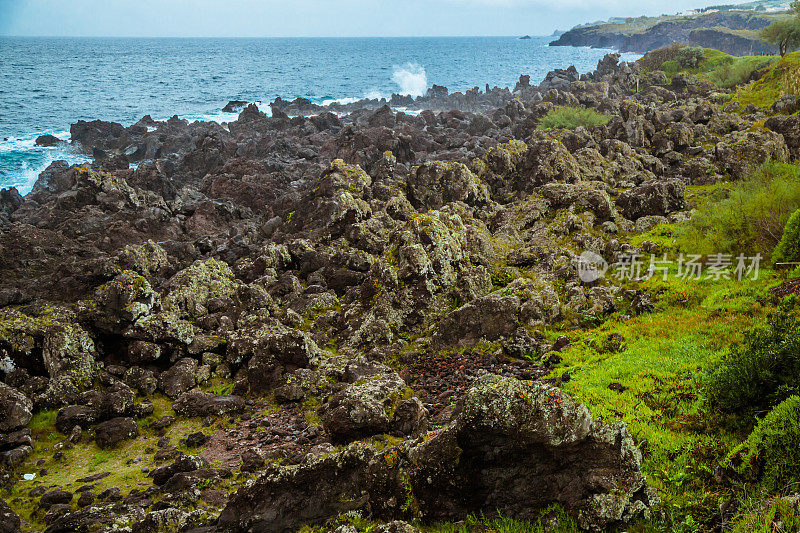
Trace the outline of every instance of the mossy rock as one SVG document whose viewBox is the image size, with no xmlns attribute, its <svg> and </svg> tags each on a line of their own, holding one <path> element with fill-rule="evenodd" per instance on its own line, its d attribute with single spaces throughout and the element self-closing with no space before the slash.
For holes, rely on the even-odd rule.
<svg viewBox="0 0 800 533">
<path fill-rule="evenodd" d="M 181 318 L 197 318 L 207 314 L 207 304 L 213 298 L 229 298 L 236 292 L 237 283 L 229 266 L 225 263 L 213 258 L 195 261 L 192 265 L 176 274 L 169 282 L 170 292 L 165 296 L 162 308 Z"/>
</svg>

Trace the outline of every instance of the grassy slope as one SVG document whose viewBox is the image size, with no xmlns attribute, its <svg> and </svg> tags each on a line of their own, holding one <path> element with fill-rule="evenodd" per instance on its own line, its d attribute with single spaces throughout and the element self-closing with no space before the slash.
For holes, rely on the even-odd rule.
<svg viewBox="0 0 800 533">
<path fill-rule="evenodd" d="M 596 329 L 573 333 L 575 343 L 564 352 L 562 365 L 553 373 L 554 377 L 568 372 L 572 378 L 563 387 L 579 400 L 588 404 L 595 416 L 608 420 L 624 420 L 644 454 L 643 469 L 650 483 L 661 492 L 665 511 L 674 529 L 692 531 L 696 524 L 711 520 L 718 512 L 718 505 L 728 495 L 716 492 L 711 480 L 716 463 L 745 436 L 731 434 L 716 426 L 704 410 L 701 394 L 703 373 L 717 362 L 730 344 L 741 339 L 742 331 L 756 324 L 771 304 L 765 288 L 775 284 L 775 274 L 764 270 L 758 281 L 667 280 L 650 280 L 643 285 L 660 297 L 652 313 L 633 318 L 615 317 Z M 622 351 L 607 353 L 602 348 L 604 339 L 613 334 L 621 335 L 624 341 Z M 659 522 L 639 525 L 639 530 L 660 529 Z M 619 392 L 608 387 L 614 382 L 627 389 Z"/>
<path fill-rule="evenodd" d="M 738 101 L 743 107 L 752 104 L 761 109 L 767 110 L 780 97 L 787 92 L 787 87 L 784 86 L 787 72 L 797 72 L 800 67 L 800 50 L 789 54 L 774 63 L 760 80 L 751 83 L 735 92 L 732 96 L 731 101 Z"/>
<path fill-rule="evenodd" d="M 682 68 L 674 61 L 665 61 L 660 67 L 670 78 L 679 72 L 685 72 L 696 75 L 701 78 L 709 81 L 720 88 L 729 88 L 736 84 L 745 82 L 751 73 L 756 70 L 768 67 L 779 60 L 779 56 L 735 56 L 713 49 L 704 49 L 704 60 L 695 68 Z"/>
</svg>

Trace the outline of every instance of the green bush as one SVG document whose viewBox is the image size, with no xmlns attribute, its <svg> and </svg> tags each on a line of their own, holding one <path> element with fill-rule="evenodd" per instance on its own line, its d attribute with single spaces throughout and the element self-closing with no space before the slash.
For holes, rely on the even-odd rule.
<svg viewBox="0 0 800 533">
<path fill-rule="evenodd" d="M 675 60 L 670 60 L 664 62 L 661 67 L 663 71 L 668 78 L 671 78 L 681 70 L 681 67 L 679 62 Z"/>
<path fill-rule="evenodd" d="M 723 59 L 708 73 L 711 80 L 716 86 L 727 89 L 742 85 L 748 82 L 755 71 L 762 69 L 770 65 L 775 59 L 770 56 L 756 56 L 736 57 L 728 56 Z"/>
<path fill-rule="evenodd" d="M 678 50 L 675 59 L 680 65 L 682 68 L 689 69 L 693 69 L 698 68 L 705 58 L 704 48 L 700 47 L 685 47 Z"/>
<path fill-rule="evenodd" d="M 708 254 L 714 253 L 753 254 L 759 253 L 768 258 L 779 241 L 789 217 L 800 207 L 800 165 L 767 161 L 750 179 L 735 184 L 726 199 L 700 207 L 689 223 L 681 227 L 677 236 L 678 247 L 689 253 Z"/>
<path fill-rule="evenodd" d="M 744 416 L 744 422 L 751 423 L 755 414 L 765 412 L 791 396 L 800 393 L 800 300 L 794 295 L 783 300 L 777 310 L 768 316 L 766 325 L 746 332 L 744 344 L 732 346 L 726 358 L 718 368 L 710 372 L 704 379 L 704 394 L 711 407 L 724 412 Z"/>
<path fill-rule="evenodd" d="M 745 477 L 746 479 L 757 482 L 766 490 L 772 493 L 782 492 L 791 484 L 800 483 L 800 396 L 791 396 L 777 406 L 765 417 L 761 420 L 746 440 L 731 453 L 726 460 L 726 465 Z"/>
<path fill-rule="evenodd" d="M 672 45 L 649 51 L 641 58 L 636 62 L 646 71 L 662 70 L 664 62 L 671 61 L 677 61 L 680 51 L 685 47 L 678 43 L 670 44 Z"/>
<path fill-rule="evenodd" d="M 559 106 L 549 111 L 540 121 L 537 128 L 540 130 L 569 129 L 574 129 L 580 126 L 589 127 L 594 127 L 604 125 L 609 122 L 610 117 L 591 109 L 573 106 Z"/>
<path fill-rule="evenodd" d="M 785 226 L 781 240 L 773 251 L 773 263 L 779 263 L 796 262 L 800 261 L 800 208 L 791 215 Z"/>
</svg>

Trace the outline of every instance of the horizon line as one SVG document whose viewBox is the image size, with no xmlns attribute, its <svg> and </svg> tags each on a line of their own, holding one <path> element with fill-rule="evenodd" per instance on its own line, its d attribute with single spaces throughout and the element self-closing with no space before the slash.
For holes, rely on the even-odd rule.
<svg viewBox="0 0 800 533">
<path fill-rule="evenodd" d="M 360 36 L 237 36 L 174 36 L 152 35 L 29 35 L 0 35 L 0 38 L 60 38 L 111 39 L 115 38 L 128 39 L 403 39 L 426 38 L 510 38 L 522 40 L 523 37 L 553 37 L 558 30 L 550 34 L 496 35 L 398 35 L 380 36 L 376 35 Z"/>
</svg>

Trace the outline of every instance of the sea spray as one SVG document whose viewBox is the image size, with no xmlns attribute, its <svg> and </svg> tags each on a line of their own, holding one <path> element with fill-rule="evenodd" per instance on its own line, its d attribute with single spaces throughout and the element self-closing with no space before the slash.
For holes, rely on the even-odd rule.
<svg viewBox="0 0 800 533">
<path fill-rule="evenodd" d="M 417 63 L 407 63 L 402 66 L 394 66 L 394 71 L 391 79 L 400 87 L 399 94 L 411 96 L 422 96 L 426 93 L 428 86 L 427 75 L 424 68 Z"/>
</svg>

